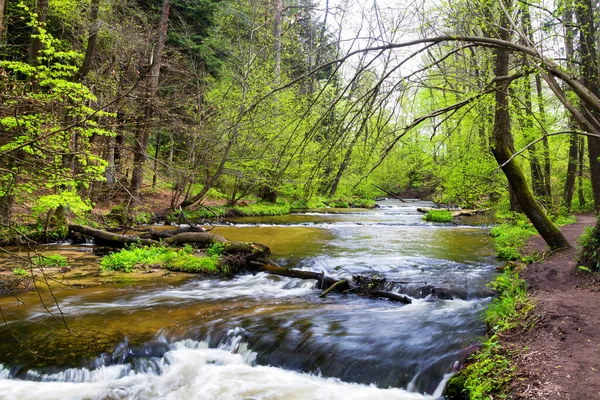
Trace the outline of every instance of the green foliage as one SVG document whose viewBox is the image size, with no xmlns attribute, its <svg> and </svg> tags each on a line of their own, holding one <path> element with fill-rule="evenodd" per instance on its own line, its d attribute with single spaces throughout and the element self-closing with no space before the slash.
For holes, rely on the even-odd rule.
<svg viewBox="0 0 600 400">
<path fill-rule="evenodd" d="M 236 212 L 243 216 L 267 216 L 282 215 L 289 214 L 290 210 L 290 206 L 286 204 L 256 203 L 257 204 L 249 204 L 245 206 L 238 206 L 232 207 Z"/>
<path fill-rule="evenodd" d="M 586 268 L 591 271 L 598 271 L 600 268 L 600 222 L 597 222 L 594 227 L 586 227 L 582 235 L 577 239 L 581 247 L 576 259 L 579 266 L 578 269 L 582 267 Z"/>
<path fill-rule="evenodd" d="M 36 203 L 32 209 L 33 214 L 36 218 L 46 214 L 51 211 L 53 211 L 60 207 L 64 207 L 78 216 L 81 216 L 92 209 L 92 205 L 90 201 L 84 201 L 75 191 L 69 190 L 61 191 L 57 194 L 47 195 L 38 197 Z"/>
<path fill-rule="evenodd" d="M 374 208 L 376 205 L 376 201 L 371 198 L 352 198 L 350 201 L 350 206 L 356 208 Z"/>
<path fill-rule="evenodd" d="M 346 200 L 342 199 L 332 199 L 334 200 L 330 200 L 327 204 L 327 206 L 334 208 L 348 208 L 351 206 L 350 205 Z"/>
<path fill-rule="evenodd" d="M 23 268 L 19 267 L 15 267 L 12 271 L 14 275 L 23 277 L 29 275 L 29 272 Z"/>
<path fill-rule="evenodd" d="M 484 341 L 480 350 L 471 357 L 469 362 L 465 369 L 459 373 L 462 386 L 470 399 L 481 400 L 486 400 L 490 398 L 505 398 L 508 390 L 508 385 L 512 382 L 516 368 L 512 362 L 513 353 L 502 346 L 498 340 L 499 333 L 519 327 L 526 329 L 532 327 L 528 320 L 534 305 L 527 295 L 526 284 L 515 271 L 506 271 L 490 284 L 498 293 L 497 297 L 492 300 L 486 312 L 485 320 L 488 326 L 491 336 Z"/>
<path fill-rule="evenodd" d="M 205 257 L 194 255 L 191 246 L 186 246 L 182 249 L 174 249 L 163 247 L 132 247 L 107 255 L 101 260 L 100 264 L 102 271 L 121 271 L 130 273 L 137 269 L 144 269 L 153 267 L 164 268 L 174 271 L 189 272 L 195 273 L 224 274 L 229 270 L 224 266 L 220 265 L 220 255 L 213 249 L 209 256 Z"/>
<path fill-rule="evenodd" d="M 453 213 L 447 210 L 428 210 L 427 214 L 422 218 L 427 221 L 438 222 L 452 222 L 453 220 Z"/>
<path fill-rule="evenodd" d="M 153 214 L 149 212 L 141 211 L 137 213 L 136 213 L 134 217 L 136 225 L 137 224 L 149 224 L 152 222 L 153 218 Z"/>
<path fill-rule="evenodd" d="M 577 219 L 575 215 L 559 215 L 554 218 L 553 219 L 554 224 L 558 226 L 563 226 L 572 224 L 576 223 Z"/>
<path fill-rule="evenodd" d="M 208 247 L 206 251 L 208 256 L 213 257 L 213 256 L 217 256 L 218 257 L 223 255 L 226 249 L 225 245 L 217 242 L 212 244 Z"/>
<path fill-rule="evenodd" d="M 525 245 L 528 238 L 537 233 L 535 229 L 528 221 L 524 215 L 516 213 L 506 213 L 504 214 L 498 214 L 496 218 L 506 221 L 500 225 L 495 227 L 490 230 L 490 235 L 495 238 L 495 245 L 498 257 L 504 260 L 511 261 L 520 260 L 525 262 L 533 260 L 530 258 L 524 258 L 519 250 Z"/>
<path fill-rule="evenodd" d="M 50 255 L 41 255 L 36 258 L 36 264 L 41 266 L 50 267 L 64 267 L 68 266 L 68 262 L 67 258 L 59 254 L 52 254 Z"/>
<path fill-rule="evenodd" d="M 104 180 L 103 174 L 106 162 L 90 151 L 92 136 L 108 136 L 114 134 L 98 126 L 97 117 L 108 117 L 112 114 L 90 107 L 96 98 L 89 88 L 73 79 L 83 56 L 53 36 L 23 2 L 19 7 L 27 17 L 27 29 L 42 44 L 37 59 L 31 63 L 11 58 L 0 60 L 0 68 L 3 72 L 0 83 L 1 101 L 6 110 L 0 118 L 4 139 L 0 148 L 0 197 L 21 198 L 42 189 L 47 193 L 32 202 L 34 214 L 40 215 L 64 205 L 77 214 L 82 214 L 92 207 L 77 194 L 78 189 L 89 188 L 90 182 Z M 73 143 L 75 136 L 77 141 L 76 149 Z"/>
<path fill-rule="evenodd" d="M 578 265 L 577 269 L 578 269 L 579 272 L 583 272 L 590 273 L 593 271 L 591 269 L 587 267 L 582 265 Z"/>
</svg>

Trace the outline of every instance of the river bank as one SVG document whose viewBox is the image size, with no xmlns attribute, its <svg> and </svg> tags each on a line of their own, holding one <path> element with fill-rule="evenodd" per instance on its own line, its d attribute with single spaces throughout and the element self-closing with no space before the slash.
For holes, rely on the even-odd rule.
<svg viewBox="0 0 600 400">
<path fill-rule="evenodd" d="M 530 330 L 517 330 L 509 333 L 501 338 L 501 343 L 509 349 L 528 349 L 524 351 L 514 351 L 512 361 L 516 367 L 515 378 L 511 385 L 511 395 L 517 399 L 585 399 L 600 398 L 600 279 L 597 274 L 578 271 L 576 263 L 577 247 L 576 241 L 587 226 L 593 226 L 595 222 L 594 216 L 590 214 L 577 216 L 577 222 L 560 228 L 574 247 L 570 249 L 548 255 L 543 260 L 531 264 L 520 274 L 527 283 L 529 295 L 535 306 L 533 312 L 536 322 Z M 545 245 L 540 236 L 534 236 L 528 242 L 525 252 L 545 251 Z"/>
</svg>

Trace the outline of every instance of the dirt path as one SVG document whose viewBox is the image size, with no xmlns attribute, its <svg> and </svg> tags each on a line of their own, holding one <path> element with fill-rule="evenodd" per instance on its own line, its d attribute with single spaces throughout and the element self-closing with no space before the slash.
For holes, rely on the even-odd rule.
<svg viewBox="0 0 600 400">
<path fill-rule="evenodd" d="M 530 293 L 536 303 L 535 313 L 536 321 L 534 328 L 526 332 L 513 332 L 507 339 L 509 346 L 528 350 L 516 356 L 518 378 L 514 383 L 516 399 L 600 399 L 600 278 L 599 274 L 578 273 L 575 261 L 577 249 L 570 249 L 549 256 L 541 262 L 532 264 L 521 274 L 528 284 Z M 579 215 L 577 223 L 562 228 L 564 235 L 574 245 L 586 226 L 592 226 L 595 222 L 594 215 Z M 547 249 L 540 236 L 531 239 L 526 249 L 532 251 L 543 251 Z"/>
</svg>

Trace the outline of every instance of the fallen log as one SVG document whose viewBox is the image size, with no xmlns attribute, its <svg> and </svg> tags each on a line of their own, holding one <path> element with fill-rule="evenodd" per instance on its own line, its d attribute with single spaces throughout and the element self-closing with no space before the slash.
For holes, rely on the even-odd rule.
<svg viewBox="0 0 600 400">
<path fill-rule="evenodd" d="M 432 210 L 444 210 L 448 211 L 452 213 L 453 217 L 465 217 L 480 216 L 485 214 L 490 209 L 473 209 L 465 210 L 458 208 L 447 207 L 441 208 L 431 208 L 423 207 L 421 208 L 417 208 L 417 212 L 425 214 Z"/>
<path fill-rule="evenodd" d="M 200 226 L 195 225 L 191 226 L 180 227 L 176 229 L 167 229 L 157 230 L 153 228 L 148 229 L 148 231 L 138 236 L 142 238 L 147 238 L 155 240 L 158 240 L 167 238 L 172 237 L 181 233 L 196 232 L 208 232 L 214 228 L 214 227 L 205 228 Z"/>
<path fill-rule="evenodd" d="M 318 297 L 324 297 L 332 291 L 344 293 L 354 293 L 361 296 L 386 298 L 392 301 L 397 301 L 406 304 L 412 303 L 412 300 L 406 296 L 376 289 L 370 291 L 368 282 L 372 282 L 369 277 L 358 275 L 353 276 L 353 282 L 359 282 L 361 285 L 352 285 L 347 279 L 337 280 L 322 273 L 311 271 L 298 270 L 285 268 L 277 265 L 270 260 L 262 259 L 254 261 L 250 261 L 251 265 L 255 266 L 254 270 L 282 276 L 291 277 L 302 279 L 316 279 L 318 288 L 322 290 L 328 288 Z"/>
<path fill-rule="evenodd" d="M 141 238 L 136 236 L 131 236 L 123 235 L 89 227 L 77 224 L 69 223 L 68 226 L 70 231 L 77 232 L 95 239 L 96 243 L 108 246 L 121 248 L 126 245 L 147 246 L 158 246 L 162 244 L 160 242 L 152 239 Z"/>
<path fill-rule="evenodd" d="M 390 191 L 389 191 L 378 185 L 372 184 L 373 186 L 382 191 L 388 195 L 404 203 L 407 201 L 401 198 L 397 195 Z"/>
<path fill-rule="evenodd" d="M 215 243 L 222 244 L 226 253 L 231 254 L 245 253 L 250 254 L 255 258 L 269 256 L 270 250 L 268 247 L 258 243 L 249 242 L 229 241 L 222 236 L 207 232 L 183 232 L 170 237 L 166 237 L 162 242 L 157 240 L 147 238 L 138 236 L 127 236 L 114 233 L 77 224 L 69 224 L 69 230 L 94 238 L 97 244 L 113 247 L 121 248 L 126 245 L 143 246 L 160 246 L 164 245 L 177 246 L 181 246 L 188 244 L 201 248 L 206 248 Z"/>
<path fill-rule="evenodd" d="M 348 282 L 345 280 L 339 280 L 324 291 L 319 295 L 320 298 L 324 298 L 334 289 L 339 285 L 342 285 Z"/>
<path fill-rule="evenodd" d="M 251 253 L 257 257 L 270 255 L 270 250 L 268 247 L 258 243 L 250 242 L 230 241 L 219 235 L 207 232 L 188 232 L 186 233 L 181 233 L 171 237 L 167 238 L 163 241 L 166 244 L 179 246 L 187 244 L 191 244 L 203 248 L 209 247 L 212 244 L 218 243 L 223 245 L 226 253 Z"/>
</svg>

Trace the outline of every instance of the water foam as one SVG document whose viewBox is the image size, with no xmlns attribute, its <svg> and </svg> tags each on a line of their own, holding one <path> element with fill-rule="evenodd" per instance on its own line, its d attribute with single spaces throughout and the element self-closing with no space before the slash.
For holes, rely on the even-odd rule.
<svg viewBox="0 0 600 400">
<path fill-rule="evenodd" d="M 116 365 L 90 370 L 83 369 L 69 370 L 55 374 L 27 374 L 36 381 L 9 378 L 8 372 L 0 364 L 0 393 L 10 399 L 104 399 L 260 399 L 386 399 L 419 400 L 436 398 L 395 388 L 382 389 L 372 386 L 343 382 L 337 379 L 285 370 L 268 366 L 258 366 L 254 364 L 255 354 L 247 348 L 238 336 L 233 336 L 226 344 L 217 349 L 208 348 L 207 343 L 188 340 L 172 343 L 163 357 L 154 361 L 161 367 L 134 372 L 128 365 Z"/>
</svg>

